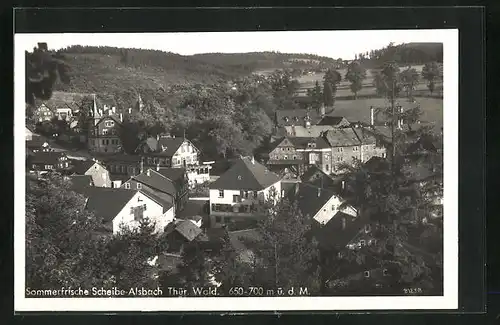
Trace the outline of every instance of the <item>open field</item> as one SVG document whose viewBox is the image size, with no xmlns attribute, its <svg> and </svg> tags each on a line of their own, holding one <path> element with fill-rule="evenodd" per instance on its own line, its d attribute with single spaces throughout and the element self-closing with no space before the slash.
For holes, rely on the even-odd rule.
<svg viewBox="0 0 500 325">
<path fill-rule="evenodd" d="M 389 102 L 385 99 L 381 98 L 372 98 L 368 99 L 346 100 L 337 100 L 335 103 L 335 109 L 332 115 L 344 116 L 348 120 L 352 122 L 357 121 L 368 123 L 370 123 L 370 106 L 378 107 L 389 106 Z M 436 129 L 442 127 L 443 123 L 443 100 L 434 98 L 417 98 L 417 101 L 420 105 L 423 112 L 421 119 L 422 122 L 435 123 Z M 401 98 L 395 102 L 404 107 L 409 107 L 414 105 L 407 102 L 406 98 Z"/>
<path fill-rule="evenodd" d="M 314 87 L 316 81 L 320 82 L 322 85 L 324 73 L 319 73 L 317 74 L 305 75 L 298 78 L 300 85 L 299 95 L 305 95 L 306 90 L 310 88 Z M 373 80 L 374 78 L 371 72 L 371 70 L 367 70 L 367 78 L 363 82 L 363 88 L 358 93 L 359 96 L 369 96 L 375 94 L 375 89 L 373 86 Z M 353 95 L 350 89 L 350 83 L 343 79 L 338 87 L 337 93 L 337 97 L 344 97 Z M 420 83 L 416 87 L 416 96 L 420 92 L 428 92 L 427 84 L 425 80 L 420 80 Z M 436 94 L 442 89 L 442 82 L 438 81 L 440 82 L 436 82 Z M 411 66 L 414 68 L 420 73 L 422 71 L 423 65 Z M 345 77 L 347 70 L 345 69 L 338 69 L 343 78 Z"/>
</svg>

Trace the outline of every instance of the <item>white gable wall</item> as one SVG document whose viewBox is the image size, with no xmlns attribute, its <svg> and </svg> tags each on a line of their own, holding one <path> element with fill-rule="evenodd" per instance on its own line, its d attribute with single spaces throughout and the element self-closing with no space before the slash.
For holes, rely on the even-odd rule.
<svg viewBox="0 0 500 325">
<path fill-rule="evenodd" d="M 333 217 L 336 213 L 340 211 L 355 217 L 357 216 L 356 210 L 352 206 L 348 206 L 340 210 L 339 211 L 339 206 L 344 202 L 339 196 L 333 195 L 316 214 L 313 218 L 315 220 L 319 223 L 323 225 L 329 222 Z"/>
<path fill-rule="evenodd" d="M 121 226 L 129 227 L 133 228 L 138 226 L 138 222 L 134 220 L 134 215 L 131 211 L 131 207 L 137 207 L 146 204 L 146 209 L 144 212 L 144 216 L 150 219 L 151 221 L 156 223 L 156 232 L 162 232 L 165 226 L 172 221 L 174 218 L 173 208 L 171 208 L 163 214 L 163 207 L 155 201 L 138 191 L 127 204 L 122 209 L 113 220 L 113 234 L 116 234 L 120 232 Z"/>
</svg>

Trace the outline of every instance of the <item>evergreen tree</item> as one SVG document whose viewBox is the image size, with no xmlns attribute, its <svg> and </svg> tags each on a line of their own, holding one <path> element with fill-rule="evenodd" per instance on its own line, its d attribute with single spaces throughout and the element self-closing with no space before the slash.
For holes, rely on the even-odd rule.
<svg viewBox="0 0 500 325">
<path fill-rule="evenodd" d="M 416 69 L 408 67 L 407 69 L 401 72 L 400 76 L 402 87 L 405 91 L 408 99 L 409 101 L 413 101 L 413 91 L 418 83 L 419 81 L 419 75 Z"/>
<path fill-rule="evenodd" d="M 333 107 L 335 99 L 334 98 L 334 93 L 331 84 L 325 81 L 324 83 L 323 98 L 323 102 L 326 107 Z"/>
</svg>

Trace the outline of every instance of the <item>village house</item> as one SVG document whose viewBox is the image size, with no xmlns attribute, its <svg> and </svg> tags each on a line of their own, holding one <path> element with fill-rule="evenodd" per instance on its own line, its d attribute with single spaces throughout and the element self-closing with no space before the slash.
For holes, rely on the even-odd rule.
<svg viewBox="0 0 500 325">
<path fill-rule="evenodd" d="M 33 113 L 33 118 L 37 123 L 41 123 L 45 121 L 51 121 L 54 116 L 54 114 L 49 107 L 43 103 L 38 106 L 35 109 Z"/>
<path fill-rule="evenodd" d="M 119 154 L 107 155 L 96 155 L 97 158 L 105 165 L 106 169 L 110 172 L 111 178 L 120 179 L 124 181 L 129 179 L 131 176 L 135 176 L 141 172 L 141 158 L 136 155 L 132 155 L 117 153 Z"/>
<path fill-rule="evenodd" d="M 278 200 L 281 196 L 281 178 L 276 174 L 270 171 L 265 166 L 255 161 L 254 157 L 242 157 L 235 162 L 233 166 L 223 174 L 216 180 L 209 185 L 210 211 L 210 221 L 212 226 L 219 227 L 227 223 L 234 221 L 254 220 L 259 217 L 257 206 L 267 200 Z"/>
<path fill-rule="evenodd" d="M 327 141 L 320 137 L 283 137 L 275 141 L 269 156 L 267 163 L 270 169 L 288 178 L 296 178 L 307 170 L 308 167 L 317 165 L 327 173 L 331 172 L 331 150 Z"/>
<path fill-rule="evenodd" d="M 135 152 L 145 159 L 143 161 L 145 167 L 155 167 L 158 165 L 161 167 L 182 167 L 195 166 L 199 165 L 199 159 L 200 151 L 188 140 L 186 138 L 167 135 L 159 135 L 155 137 L 150 137 L 143 141 L 137 148 Z"/>
<path fill-rule="evenodd" d="M 86 199 L 85 208 L 103 219 L 104 224 L 104 228 L 114 234 L 118 234 L 124 227 L 133 228 L 137 227 L 143 219 L 148 218 L 150 221 L 155 223 L 155 232 L 162 233 L 164 229 L 174 218 L 173 206 L 169 203 L 151 193 L 144 191 L 132 191 L 121 189 L 98 187 L 88 187 L 78 190 Z"/>
<path fill-rule="evenodd" d="M 174 214 L 183 209 L 188 199 L 188 190 L 187 177 L 184 169 L 179 168 L 177 171 L 155 170 L 148 167 L 143 173 L 133 176 L 122 184 L 121 188 L 129 190 L 143 190 L 151 193 L 174 205 Z"/>
<path fill-rule="evenodd" d="M 163 234 L 163 240 L 167 241 L 168 247 L 168 252 L 173 253 L 182 253 L 184 249 L 185 245 L 189 244 L 199 237 L 203 232 L 199 226 L 191 220 L 176 219 L 167 225 Z"/>
<path fill-rule="evenodd" d="M 34 172 L 43 173 L 51 171 L 63 172 L 68 172 L 70 168 L 69 160 L 66 155 L 62 152 L 46 152 L 40 151 L 35 153 L 29 157 L 27 163 L 30 170 Z"/>
<path fill-rule="evenodd" d="M 101 187 L 111 187 L 111 180 L 109 172 L 102 164 L 95 160 L 74 160 L 72 163 L 73 166 L 71 170 L 75 175 L 87 175 L 92 177 L 93 182 L 94 186 Z"/>
<path fill-rule="evenodd" d="M 354 162 L 354 159 L 361 160 L 361 143 L 357 135 L 352 128 L 345 128 L 326 131 L 323 136 L 329 144 L 331 152 L 331 164 L 333 172 L 338 172 L 343 164 L 350 164 Z"/>
<path fill-rule="evenodd" d="M 93 107 L 89 121 L 88 148 L 90 152 L 104 154 L 109 154 L 118 153 L 123 151 L 120 135 L 122 131 L 123 115 L 116 112 L 116 107 L 111 107 L 105 111 L 97 108 L 96 100 L 94 95 Z"/>
</svg>

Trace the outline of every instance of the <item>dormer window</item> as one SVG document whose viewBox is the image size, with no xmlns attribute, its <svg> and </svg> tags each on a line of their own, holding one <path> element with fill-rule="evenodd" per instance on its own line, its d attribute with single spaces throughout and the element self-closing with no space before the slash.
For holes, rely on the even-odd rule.
<svg viewBox="0 0 500 325">
<path fill-rule="evenodd" d="M 370 276 L 370 271 L 365 271 L 364 273 L 364 277 L 367 278 L 371 277 Z"/>
<path fill-rule="evenodd" d="M 289 118 L 285 116 L 284 119 L 285 122 L 288 122 L 289 120 Z"/>
<path fill-rule="evenodd" d="M 114 121 L 106 121 L 105 124 L 106 127 L 113 127 L 114 125 Z"/>
<path fill-rule="evenodd" d="M 294 121 L 298 122 L 299 120 L 299 119 L 296 115 L 294 118 Z"/>
</svg>

